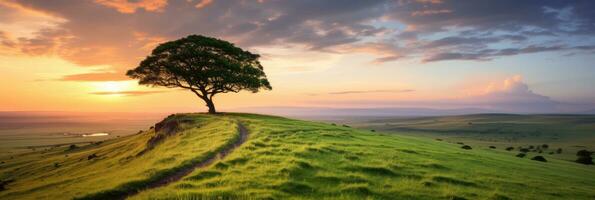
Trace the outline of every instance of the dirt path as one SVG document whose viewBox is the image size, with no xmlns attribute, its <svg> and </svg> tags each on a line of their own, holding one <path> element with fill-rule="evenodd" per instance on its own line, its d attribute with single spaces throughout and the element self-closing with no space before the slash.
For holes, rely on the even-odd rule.
<svg viewBox="0 0 595 200">
<path fill-rule="evenodd" d="M 133 196 L 143 191 L 165 186 L 173 182 L 178 181 L 192 172 L 196 169 L 204 167 L 209 165 L 218 159 L 222 159 L 224 158 L 235 149 L 244 143 L 247 139 L 249 134 L 248 130 L 242 123 L 238 123 L 238 129 L 240 136 L 239 140 L 232 144 L 227 147 L 218 153 L 203 161 L 189 167 L 184 168 L 162 179 L 157 180 L 149 184 L 142 190 L 137 190 L 129 192 L 117 199 L 125 199 L 131 196 Z"/>
</svg>

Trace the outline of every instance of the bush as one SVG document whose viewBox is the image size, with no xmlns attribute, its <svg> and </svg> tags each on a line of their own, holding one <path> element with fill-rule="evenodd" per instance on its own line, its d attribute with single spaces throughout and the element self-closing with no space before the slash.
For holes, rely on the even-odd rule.
<svg viewBox="0 0 595 200">
<path fill-rule="evenodd" d="M 514 147 L 507 147 L 506 149 L 507 151 L 511 151 L 514 150 Z"/>
<path fill-rule="evenodd" d="M 557 154 L 561 154 L 562 152 L 562 148 L 558 148 L 556 151 Z"/>
<path fill-rule="evenodd" d="M 594 164 L 591 157 L 580 157 L 575 161 L 578 163 L 584 164 L 586 165 L 590 165 Z"/>
<path fill-rule="evenodd" d="M 69 150 L 73 150 L 77 148 L 78 147 L 74 144 L 71 144 L 68 149 Z"/>
<path fill-rule="evenodd" d="M 593 152 L 592 152 L 585 150 L 581 150 L 579 151 L 578 151 L 576 155 L 580 157 L 587 157 L 591 156 Z"/>
<path fill-rule="evenodd" d="M 8 180 L 0 180 L 0 191 L 6 190 L 6 185 L 15 181 L 14 179 L 10 179 Z"/>
<path fill-rule="evenodd" d="M 530 159 L 533 160 L 544 162 L 547 162 L 547 160 L 542 156 L 536 156 Z"/>
<path fill-rule="evenodd" d="M 544 144 L 541 146 L 544 150 L 545 149 L 549 148 L 549 145 L 548 144 Z"/>
<path fill-rule="evenodd" d="M 494 146 L 489 146 L 490 149 L 496 149 L 496 147 Z"/>
<path fill-rule="evenodd" d="M 591 165 L 594 164 L 591 156 L 593 152 L 592 152 L 585 150 L 579 150 L 576 155 L 579 157 L 577 159 L 576 162 L 579 163 L 587 165 Z"/>
<path fill-rule="evenodd" d="M 520 153 L 516 155 L 516 157 L 523 158 L 527 155 L 524 153 Z"/>
<path fill-rule="evenodd" d="M 92 154 L 87 157 L 89 161 L 90 160 L 99 157 L 94 153 Z"/>
<path fill-rule="evenodd" d="M 525 153 L 529 152 L 530 150 L 526 148 L 520 148 L 519 151 Z"/>
<path fill-rule="evenodd" d="M 472 147 L 468 145 L 465 145 L 460 148 L 468 150 L 472 149 Z"/>
</svg>

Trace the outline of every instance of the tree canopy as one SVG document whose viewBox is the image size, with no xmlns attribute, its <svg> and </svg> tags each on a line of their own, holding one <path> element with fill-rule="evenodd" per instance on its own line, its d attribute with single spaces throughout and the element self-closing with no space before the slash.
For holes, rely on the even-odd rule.
<svg viewBox="0 0 595 200">
<path fill-rule="evenodd" d="M 204 101 L 209 109 L 209 113 L 216 113 L 213 97 L 217 94 L 232 92 L 236 93 L 245 90 L 255 93 L 262 89 L 271 90 L 272 88 L 263 71 L 263 67 L 258 60 L 260 56 L 244 50 L 227 41 L 199 35 L 191 35 L 180 39 L 160 44 L 135 68 L 127 71 L 127 76 L 139 80 L 139 84 L 144 85 L 187 89 L 191 91 Z"/>
</svg>

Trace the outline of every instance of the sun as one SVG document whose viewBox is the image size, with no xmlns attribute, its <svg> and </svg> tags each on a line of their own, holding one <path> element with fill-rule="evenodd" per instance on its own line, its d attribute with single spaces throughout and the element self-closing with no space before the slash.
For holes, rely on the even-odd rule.
<svg viewBox="0 0 595 200">
<path fill-rule="evenodd" d="M 110 95 L 118 96 L 122 95 L 122 92 L 130 90 L 131 86 L 131 84 L 127 81 L 108 81 L 104 82 L 99 82 L 95 84 L 94 83 L 95 92 L 98 92 Z"/>
</svg>

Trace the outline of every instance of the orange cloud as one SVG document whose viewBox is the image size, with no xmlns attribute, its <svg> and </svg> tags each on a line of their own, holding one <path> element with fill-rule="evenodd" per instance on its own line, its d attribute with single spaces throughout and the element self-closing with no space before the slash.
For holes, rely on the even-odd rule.
<svg viewBox="0 0 595 200">
<path fill-rule="evenodd" d="M 138 43 L 141 49 L 143 50 L 150 51 L 161 43 L 166 42 L 168 38 L 156 36 L 152 36 L 146 33 L 142 32 L 134 32 L 133 35 L 135 39 L 136 43 Z"/>
<path fill-rule="evenodd" d="M 108 81 L 127 80 L 131 80 L 123 74 L 119 73 L 105 72 L 99 72 L 97 73 L 91 73 L 77 74 L 67 75 L 61 78 L 60 80 L 67 81 Z"/>
<path fill-rule="evenodd" d="M 411 16 L 423 16 L 432 15 L 441 14 L 450 13 L 453 11 L 445 9 L 440 9 L 442 10 L 425 10 L 415 11 L 411 13 Z"/>
<path fill-rule="evenodd" d="M 212 4 L 213 0 L 202 0 L 197 4 L 195 6 L 196 8 L 201 9 L 211 4 Z"/>
<path fill-rule="evenodd" d="M 120 12 L 125 13 L 132 13 L 136 12 L 137 9 L 141 8 L 146 10 L 147 11 L 160 11 L 166 6 L 168 1 L 166 0 L 140 0 L 136 1 L 122 0 L 95 0 L 96 3 L 104 5 L 110 7 L 114 8 Z"/>
<path fill-rule="evenodd" d="M 114 92 L 109 91 L 105 92 L 92 92 L 88 94 L 99 95 L 114 95 L 131 96 L 137 96 L 153 94 L 162 93 L 167 92 L 165 91 L 118 91 Z"/>
</svg>

